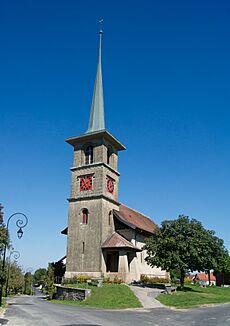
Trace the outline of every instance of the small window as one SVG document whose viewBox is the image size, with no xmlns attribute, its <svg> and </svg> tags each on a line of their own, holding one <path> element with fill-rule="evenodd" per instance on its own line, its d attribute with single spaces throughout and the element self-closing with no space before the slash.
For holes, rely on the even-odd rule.
<svg viewBox="0 0 230 326">
<path fill-rule="evenodd" d="M 83 209 L 82 212 L 82 224 L 86 224 L 84 225 L 88 224 L 88 210 L 87 209 Z"/>
<path fill-rule="evenodd" d="M 107 150 L 107 164 L 111 164 L 111 159 L 113 151 L 111 147 L 108 147 Z"/>
<path fill-rule="evenodd" d="M 82 254 L 84 254 L 85 250 L 85 242 L 82 242 Z"/>
<path fill-rule="evenodd" d="M 93 162 L 93 146 L 88 146 L 85 151 L 85 163 L 86 165 L 94 163 Z"/>
<path fill-rule="evenodd" d="M 112 211 L 109 212 L 108 224 L 111 225 L 112 219 Z"/>
</svg>

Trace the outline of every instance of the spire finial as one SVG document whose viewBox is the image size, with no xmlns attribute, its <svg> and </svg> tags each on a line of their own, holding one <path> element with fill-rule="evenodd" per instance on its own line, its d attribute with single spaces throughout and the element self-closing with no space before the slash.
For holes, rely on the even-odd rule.
<svg viewBox="0 0 230 326">
<path fill-rule="evenodd" d="M 94 90 L 93 95 L 91 108 L 90 117 L 87 133 L 101 130 L 105 129 L 104 114 L 104 107 L 103 90 L 102 77 L 101 58 L 102 36 L 103 31 L 102 28 L 103 19 L 102 18 L 99 22 L 100 26 L 99 35 L 99 44 L 98 61 L 96 77 L 94 86 Z"/>
</svg>

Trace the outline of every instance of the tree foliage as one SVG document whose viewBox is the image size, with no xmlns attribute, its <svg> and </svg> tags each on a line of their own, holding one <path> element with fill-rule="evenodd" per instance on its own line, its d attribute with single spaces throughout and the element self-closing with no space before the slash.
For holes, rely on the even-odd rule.
<svg viewBox="0 0 230 326">
<path fill-rule="evenodd" d="M 62 261 L 61 260 L 57 262 L 52 262 L 51 265 L 53 269 L 54 273 L 55 282 L 59 283 L 64 275 L 65 273 L 66 268 Z"/>
<path fill-rule="evenodd" d="M 222 255 L 219 260 L 219 263 L 216 269 L 218 271 L 224 274 L 229 274 L 230 276 L 230 257 L 227 250 L 222 254 Z"/>
<path fill-rule="evenodd" d="M 205 254 L 203 258 L 202 269 L 204 271 L 208 274 L 209 284 L 210 285 L 211 285 L 210 278 L 210 270 L 217 270 L 222 262 L 222 259 L 225 254 L 226 250 L 224 246 L 224 241 L 216 236 L 214 231 L 206 230 L 206 235 L 205 250 Z"/>
<path fill-rule="evenodd" d="M 4 269 L 3 268 L 3 260 L 2 258 L 4 254 L 4 250 L 7 248 L 9 248 L 10 243 L 10 239 L 9 234 L 7 230 L 3 221 L 3 215 L 4 213 L 2 211 L 3 207 L 0 203 L 0 258 L 0 284 L 5 284 L 7 276 L 6 273 L 6 265 Z"/>
<path fill-rule="evenodd" d="M 54 285 L 55 274 L 54 273 L 54 269 L 51 263 L 49 263 L 47 271 L 46 284 L 45 289 L 49 299 L 52 299 L 56 289 Z"/>
<path fill-rule="evenodd" d="M 229 279 L 230 277 L 230 258 L 229 254 L 227 250 L 225 250 L 225 251 L 221 256 L 219 259 L 219 261 L 217 266 L 214 271 L 214 274 L 218 277 L 220 278 L 221 276 L 221 282 L 224 286 L 226 277 Z"/>
<path fill-rule="evenodd" d="M 33 277 L 31 273 L 32 272 L 26 272 L 24 276 L 24 294 L 31 295 L 32 293 L 32 285 Z"/>
<path fill-rule="evenodd" d="M 0 208 L 0 253 L 2 253 L 6 245 L 8 248 L 10 240 L 9 235 L 6 228 L 4 223 L 3 220 L 3 213 Z M 1 205 L 0 203 L 0 207 L 1 209 Z"/>
<path fill-rule="evenodd" d="M 16 294 L 24 292 L 23 291 L 24 281 L 24 277 L 22 269 L 16 262 L 11 262 L 9 268 L 8 289 L 8 293 Z M 7 264 L 7 270 L 8 268 L 8 262 Z"/>
<path fill-rule="evenodd" d="M 36 270 L 33 276 L 34 282 L 35 283 L 39 285 L 44 285 L 46 280 L 47 274 L 47 269 L 45 268 L 40 268 Z"/>
<path fill-rule="evenodd" d="M 154 235 L 146 240 L 145 250 L 147 248 L 147 255 L 146 260 L 149 265 L 160 267 L 169 272 L 174 269 L 180 270 L 180 279 L 181 287 L 184 287 L 184 279 L 187 271 L 206 271 L 214 268 L 217 264 L 217 256 L 224 250 L 223 241 L 215 236 L 213 231 L 206 230 L 199 221 L 190 218 L 181 214 L 177 220 L 166 220 L 162 222 L 161 227 L 157 229 Z"/>
</svg>

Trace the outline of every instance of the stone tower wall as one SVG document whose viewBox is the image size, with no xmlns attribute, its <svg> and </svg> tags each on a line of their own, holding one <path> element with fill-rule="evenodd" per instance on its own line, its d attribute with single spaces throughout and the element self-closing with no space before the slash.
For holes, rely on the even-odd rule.
<svg viewBox="0 0 230 326">
<path fill-rule="evenodd" d="M 119 174 L 117 171 L 117 166 L 118 158 L 116 150 L 102 138 L 92 140 L 94 141 L 74 145 L 74 161 L 71 170 L 71 190 L 69 202 L 68 223 L 67 258 L 65 278 L 69 278 L 79 274 L 85 274 L 96 277 L 101 275 L 105 268 L 101 249 L 101 245 L 109 235 L 113 233 L 114 229 L 113 219 L 110 213 L 113 209 L 119 209 L 118 198 L 118 186 Z M 92 176 L 92 190 L 80 190 L 80 183 L 81 178 L 88 175 Z M 93 163 L 85 165 L 85 148 L 90 145 L 93 145 Z M 107 189 L 107 178 L 114 180 L 114 190 L 111 194 Z M 83 224 L 82 209 L 88 209 L 88 224 Z M 108 165 L 108 148 L 110 148 L 111 153 Z"/>
<path fill-rule="evenodd" d="M 102 263 L 101 245 L 109 235 L 113 233 L 114 229 L 113 218 L 109 216 L 111 211 L 114 209 L 119 209 L 119 205 L 104 199 L 88 199 L 74 202 L 70 202 L 69 209 L 68 235 L 67 256 L 67 263 L 66 267 L 67 273 L 66 278 L 71 272 L 71 276 L 79 274 L 87 274 L 89 273 L 94 276 L 100 275 L 104 268 L 102 268 L 103 261 Z M 88 224 L 82 224 L 82 209 L 87 208 L 89 212 L 88 217 Z"/>
</svg>

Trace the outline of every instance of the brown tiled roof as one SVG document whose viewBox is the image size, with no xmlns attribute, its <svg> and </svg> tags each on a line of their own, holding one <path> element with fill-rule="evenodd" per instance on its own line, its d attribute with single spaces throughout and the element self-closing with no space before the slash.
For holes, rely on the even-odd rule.
<svg viewBox="0 0 230 326">
<path fill-rule="evenodd" d="M 208 281 L 208 274 L 204 273 L 196 273 L 198 274 L 193 274 L 188 276 L 189 279 L 194 279 L 196 277 L 201 281 Z M 216 278 L 212 272 L 210 274 L 210 281 L 216 281 Z"/>
<path fill-rule="evenodd" d="M 136 247 L 129 241 L 124 238 L 120 235 L 117 233 L 115 232 L 107 238 L 101 246 L 101 248 L 105 249 L 109 248 L 114 249 L 124 248 L 128 248 L 132 250 L 138 251 L 142 251 L 140 249 Z"/>
<path fill-rule="evenodd" d="M 119 211 L 115 210 L 114 211 L 116 217 L 126 224 L 133 228 L 137 228 L 141 230 L 145 231 L 149 233 L 154 233 L 155 229 L 156 231 L 157 226 L 151 219 L 140 213 L 122 204 L 119 207 Z"/>
</svg>

